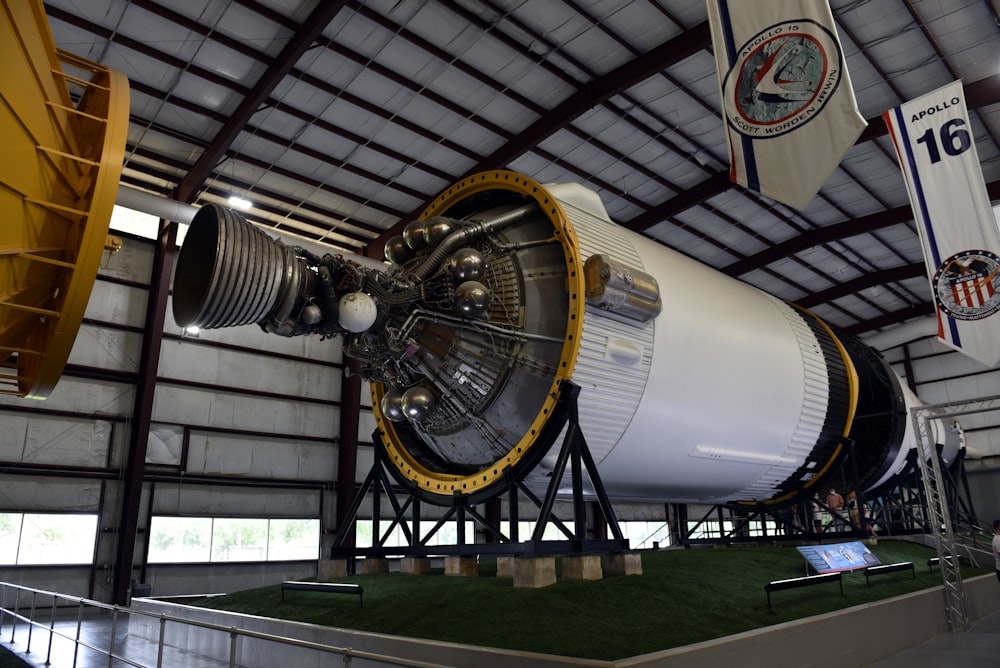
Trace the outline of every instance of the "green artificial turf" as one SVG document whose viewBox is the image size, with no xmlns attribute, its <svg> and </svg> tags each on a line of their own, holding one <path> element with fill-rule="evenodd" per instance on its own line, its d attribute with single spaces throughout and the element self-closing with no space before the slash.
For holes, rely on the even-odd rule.
<svg viewBox="0 0 1000 668">
<path fill-rule="evenodd" d="M 358 575 L 335 580 L 364 586 L 364 607 L 359 607 L 357 597 L 309 592 L 287 592 L 284 603 L 278 585 L 228 594 L 203 601 L 200 606 L 249 614 L 380 633 L 585 658 L 614 660 L 711 639 L 941 585 L 940 571 L 928 572 L 927 559 L 937 554 L 931 549 L 908 541 L 883 540 L 869 548 L 884 564 L 911 560 L 916 566 L 916 579 L 908 571 L 875 576 L 869 589 L 862 572 L 845 573 L 843 597 L 835 582 L 772 593 L 773 612 L 768 610 L 764 586 L 768 581 L 805 576 L 805 561 L 792 546 L 749 546 L 668 550 L 642 553 L 643 575 L 610 577 L 597 581 L 561 581 L 541 589 L 514 588 L 511 579 L 495 577 L 495 563 L 481 562 L 479 577 L 451 577 L 438 572 L 423 576 L 398 574 Z M 990 568 L 963 567 L 963 577 L 991 572 Z"/>
</svg>

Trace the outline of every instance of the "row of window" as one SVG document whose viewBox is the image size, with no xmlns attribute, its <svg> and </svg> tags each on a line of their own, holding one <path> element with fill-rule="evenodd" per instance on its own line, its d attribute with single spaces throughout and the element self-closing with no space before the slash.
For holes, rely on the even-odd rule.
<svg viewBox="0 0 1000 668">
<path fill-rule="evenodd" d="M 157 516 L 152 519 L 149 534 L 149 563 L 264 561 L 307 560 L 319 557 L 320 524 L 318 519 L 266 519 Z M 98 515 L 82 514 L 56 514 L 0 513 L 0 565 L 89 564 L 93 562 L 98 523 Z"/>
<path fill-rule="evenodd" d="M 623 535 L 628 538 L 632 549 L 650 549 L 657 543 L 661 548 L 669 545 L 669 529 L 665 521 L 630 521 L 618 523 Z M 458 528 L 456 522 L 449 522 L 428 538 L 427 534 L 437 525 L 435 521 L 421 521 L 420 528 L 423 544 L 429 546 L 458 544 Z M 396 547 L 408 545 L 404 531 L 398 524 L 394 526 L 392 522 L 382 520 L 380 524 L 380 536 L 385 536 L 384 547 Z M 373 523 L 369 520 L 358 520 L 355 540 L 358 547 L 369 547 L 373 545 L 372 530 Z M 522 541 L 530 539 L 536 525 L 535 521 L 520 521 L 518 525 L 518 538 Z M 561 540 L 566 538 L 556 526 L 550 523 L 543 534 L 542 540 Z M 467 540 L 474 535 L 474 523 L 466 522 L 465 534 Z M 502 521 L 499 530 L 505 535 L 510 536 L 510 522 Z M 386 536 L 391 527 L 392 531 Z"/>
<path fill-rule="evenodd" d="M 268 519 L 155 516 L 150 524 L 148 563 L 194 563 L 309 560 L 320 558 L 320 522 L 316 519 Z M 93 560 L 98 526 L 98 515 L 70 514 L 0 513 L 0 565 L 90 564 Z M 669 534 L 665 522 L 620 522 L 620 527 L 634 549 L 652 548 L 654 542 L 664 546 L 668 544 Z M 427 536 L 438 523 L 424 520 L 419 527 L 425 545 L 448 545 L 458 543 L 458 522 L 446 522 L 433 535 Z M 383 544 L 388 547 L 408 545 L 403 528 L 388 521 L 380 521 L 380 536 L 386 536 Z M 373 543 L 373 521 L 358 520 L 356 531 L 357 547 L 370 547 Z M 535 522 L 519 522 L 519 538 L 526 541 L 533 533 Z M 543 540 L 558 540 L 564 537 L 554 525 L 548 525 Z M 468 541 L 474 535 L 475 525 L 466 521 L 465 534 Z M 510 524 L 503 521 L 500 531 L 509 536 Z"/>
<path fill-rule="evenodd" d="M 320 522 L 316 519 L 199 518 L 158 516 L 151 519 L 148 562 L 155 563 L 309 560 L 319 558 Z"/>
<path fill-rule="evenodd" d="M 687 525 L 690 538 L 696 540 L 728 537 L 732 535 L 737 525 L 732 520 L 726 520 L 721 523 L 715 520 L 699 522 L 689 521 Z M 784 527 L 771 519 L 764 522 L 753 520 L 740 525 L 742 535 L 754 537 L 776 536 L 784 532 Z"/>
<path fill-rule="evenodd" d="M 89 564 L 94 560 L 94 548 L 97 532 L 97 515 L 60 514 L 0 513 L 0 565 Z"/>
</svg>

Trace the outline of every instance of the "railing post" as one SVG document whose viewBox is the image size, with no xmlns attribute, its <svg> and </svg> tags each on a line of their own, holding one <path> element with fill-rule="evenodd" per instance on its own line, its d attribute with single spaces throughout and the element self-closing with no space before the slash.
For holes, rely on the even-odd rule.
<svg viewBox="0 0 1000 668">
<path fill-rule="evenodd" d="M 238 635 L 236 627 L 231 627 L 230 632 L 230 649 L 229 668 L 236 668 L 236 651 Z"/>
<path fill-rule="evenodd" d="M 19 599 L 20 589 L 15 590 L 15 596 L 12 617 L 12 625 L 10 643 L 14 645 L 15 639 L 16 629 L 19 613 Z"/>
<path fill-rule="evenodd" d="M 74 645 L 73 664 L 73 668 L 76 668 L 77 664 L 81 631 L 82 627 L 83 605 L 83 600 L 81 599 L 78 603 L 77 625 Z"/>
<path fill-rule="evenodd" d="M 28 627 L 28 636 L 25 654 L 30 654 L 30 648 L 34 623 L 36 606 L 37 592 L 33 590 L 32 592 L 30 609 Z"/>
<path fill-rule="evenodd" d="M 108 668 L 113 668 L 114 648 L 114 643 L 116 631 L 119 607 L 117 605 L 113 608 L 112 615 L 112 621 L 108 652 Z"/>
<path fill-rule="evenodd" d="M 50 610 L 50 616 L 49 637 L 45 665 L 51 665 L 51 658 L 54 635 L 55 612 L 57 607 L 58 595 L 53 592 Z"/>
<path fill-rule="evenodd" d="M 351 649 L 352 648 L 348 647 L 343 650 L 343 663 L 348 667 L 351 665 L 352 659 Z"/>
<path fill-rule="evenodd" d="M 164 648 L 165 638 L 166 619 L 162 613 L 161 614 L 159 620 L 160 624 L 159 633 L 159 637 L 156 668 L 162 668 L 162 664 Z"/>
</svg>

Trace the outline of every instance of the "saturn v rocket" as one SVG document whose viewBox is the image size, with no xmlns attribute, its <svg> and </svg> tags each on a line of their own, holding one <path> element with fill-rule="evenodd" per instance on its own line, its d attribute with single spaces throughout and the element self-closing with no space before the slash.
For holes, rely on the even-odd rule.
<svg viewBox="0 0 1000 668">
<path fill-rule="evenodd" d="M 908 409 L 919 403 L 875 350 L 833 329 L 816 316 L 612 223 L 596 193 L 576 184 L 543 185 L 514 172 L 496 171 L 473 175 L 447 188 L 387 246 L 385 268 L 375 268 L 345 255 L 317 255 L 275 241 L 231 211 L 210 204 L 196 214 L 177 261 L 172 303 L 177 324 L 207 328 L 254 324 L 279 335 L 339 336 L 372 388 L 377 433 L 395 479 L 425 500 L 451 506 L 456 495 L 480 501 L 502 492 L 512 480 L 544 481 L 553 464 L 548 449 L 566 427 L 560 398 L 565 382 L 577 385 L 579 424 L 609 497 L 618 500 L 785 505 L 813 496 L 852 451 L 859 484 L 869 496 L 904 472 L 917 445 Z M 963 446 L 960 427 L 931 421 L 932 435 L 949 462 Z"/>
</svg>

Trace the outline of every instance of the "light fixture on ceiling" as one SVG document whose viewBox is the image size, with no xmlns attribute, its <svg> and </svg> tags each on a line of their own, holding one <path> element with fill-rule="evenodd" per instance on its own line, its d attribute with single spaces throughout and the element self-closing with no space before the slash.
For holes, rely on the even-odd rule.
<svg viewBox="0 0 1000 668">
<path fill-rule="evenodd" d="M 252 205 L 252 201 L 236 196 L 230 196 L 228 199 L 229 206 L 236 209 L 245 210 L 249 210 Z"/>
<path fill-rule="evenodd" d="M 195 338 L 199 337 L 200 332 L 200 328 L 196 326 L 188 326 L 181 329 L 181 336 Z"/>
</svg>

